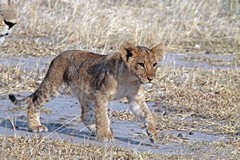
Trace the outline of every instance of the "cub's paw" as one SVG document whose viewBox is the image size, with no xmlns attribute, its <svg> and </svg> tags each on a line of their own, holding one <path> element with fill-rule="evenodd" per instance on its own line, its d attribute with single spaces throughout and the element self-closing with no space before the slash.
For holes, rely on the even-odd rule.
<svg viewBox="0 0 240 160">
<path fill-rule="evenodd" d="M 149 130 L 147 130 L 147 133 L 149 137 L 149 141 L 150 139 L 151 143 L 155 143 L 154 142 L 159 140 L 157 133 L 157 131 L 153 132 L 149 132 Z"/>
<path fill-rule="evenodd" d="M 46 126 L 42 125 L 37 125 L 29 127 L 30 130 L 35 133 L 47 132 L 48 130 L 48 128 Z"/>
<path fill-rule="evenodd" d="M 104 131 L 106 132 L 102 131 L 98 132 L 96 136 L 96 140 L 99 141 L 113 141 L 114 140 L 113 136 L 112 131 L 108 130 L 110 131 Z"/>
<path fill-rule="evenodd" d="M 149 137 L 149 139 L 153 144 L 155 140 L 156 142 L 159 138 L 158 137 L 158 133 L 156 129 L 155 125 L 150 125 L 148 126 L 146 131 Z"/>
</svg>

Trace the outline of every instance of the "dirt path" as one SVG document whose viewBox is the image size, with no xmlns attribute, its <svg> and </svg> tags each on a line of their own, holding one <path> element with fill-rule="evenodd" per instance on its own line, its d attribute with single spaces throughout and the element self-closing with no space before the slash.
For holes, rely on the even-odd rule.
<svg viewBox="0 0 240 160">
<path fill-rule="evenodd" d="M 227 140 L 227 137 L 220 135 L 214 135 L 203 133 L 196 133 L 196 132 L 192 135 L 184 131 L 161 131 L 158 135 L 162 135 L 175 137 L 175 142 L 162 144 L 161 141 L 157 143 L 151 143 L 146 135 L 145 130 L 140 128 L 141 123 L 136 121 L 130 121 L 118 120 L 114 118 L 111 119 L 111 127 L 113 131 L 115 137 L 115 141 L 106 143 L 103 143 L 95 141 L 95 137 L 90 135 L 89 131 L 87 130 L 81 122 L 79 117 L 80 113 L 79 105 L 76 99 L 70 96 L 66 95 L 62 95 L 52 101 L 45 106 L 50 109 L 52 113 L 41 113 L 41 119 L 42 123 L 48 127 L 49 131 L 45 133 L 33 133 L 28 131 L 27 125 L 27 121 L 26 112 L 24 109 L 18 110 L 19 108 L 13 109 L 13 105 L 7 99 L 7 97 L 3 97 L 0 101 L 1 106 L 0 119 L 0 134 L 5 135 L 13 135 L 15 134 L 19 136 L 23 135 L 26 136 L 32 136 L 36 135 L 45 137 L 49 137 L 61 140 L 67 140 L 79 143 L 94 144 L 109 146 L 109 145 L 121 147 L 138 151 L 144 151 L 156 153 L 167 154 L 190 154 L 191 152 L 189 149 L 185 148 L 184 149 L 183 140 L 190 142 L 199 141 L 210 141 Z M 114 101 L 109 104 L 110 111 L 119 111 L 128 110 L 128 105 L 121 103 L 118 101 Z M 11 119 L 13 119 L 16 131 L 14 131 Z M 152 103 L 149 103 L 150 109 L 153 110 Z M 24 96 L 28 94 L 20 94 Z M 179 137 L 180 134 L 183 137 Z"/>
</svg>

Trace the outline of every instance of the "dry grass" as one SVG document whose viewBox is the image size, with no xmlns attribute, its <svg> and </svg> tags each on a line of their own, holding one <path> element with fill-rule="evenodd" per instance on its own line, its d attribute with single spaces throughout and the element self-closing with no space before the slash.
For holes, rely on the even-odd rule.
<svg viewBox="0 0 240 160">
<path fill-rule="evenodd" d="M 36 68 L 33 67 L 33 70 L 29 72 L 28 70 L 24 69 L 22 69 L 18 66 L 11 67 L 2 65 L 0 65 L 0 78 L 1 76 L 0 83 L 0 93 L 4 94 L 7 93 L 23 91 L 36 91 L 34 90 L 38 87 L 42 80 L 45 74 L 40 70 Z"/>
<path fill-rule="evenodd" d="M 125 111 L 112 111 L 111 114 L 111 118 L 114 118 L 120 120 L 126 120 L 133 121 L 137 121 L 137 119 L 132 113 Z"/>
<path fill-rule="evenodd" d="M 239 139 L 233 139 L 229 142 L 220 141 L 214 142 L 191 142 L 189 143 L 182 141 L 182 149 L 187 148 L 188 152 L 184 155 L 167 155 L 163 155 L 144 152 L 140 153 L 133 150 L 129 150 L 116 147 L 110 147 L 96 145 L 73 143 L 66 141 L 53 140 L 53 139 L 37 137 L 30 138 L 24 137 L 0 137 L 0 145 L 1 149 L 0 151 L 1 159 L 81 159 L 85 160 L 100 159 L 118 159 L 116 160 L 127 159 L 131 160 L 138 159 L 142 159 L 146 160 L 155 159 L 199 159 L 200 157 L 203 159 L 238 159 L 239 155 L 239 151 L 240 146 Z M 204 152 L 206 154 L 201 154 Z"/>
<path fill-rule="evenodd" d="M 162 156 L 154 154 L 146 153 L 140 153 L 129 150 L 123 149 L 116 147 L 108 147 L 100 146 L 85 144 L 78 144 L 65 141 L 59 141 L 51 139 L 36 137 L 32 138 L 20 137 L 15 138 L 11 137 L 0 137 L 0 145 L 1 149 L 0 151 L 1 159 L 59 159 L 81 159 L 85 160 L 102 159 L 115 159 L 119 160 L 124 159 L 132 159 L 130 160 L 139 159 L 153 159 L 173 157 L 175 156 Z M 179 155 L 175 157 L 180 157 Z"/>
<path fill-rule="evenodd" d="M 222 0 L 212 3 L 211 1 L 203 0 L 182 1 L 180 0 L 159 1 L 155 0 L 149 1 L 146 0 L 142 1 L 115 0 L 104 1 L 100 0 L 96 1 L 73 1 L 69 2 L 64 0 L 50 1 L 45 0 L 41 1 L 30 1 L 26 0 L 22 1 L 15 1 L 19 21 L 14 30 L 14 35 L 2 48 L 5 53 L 19 55 L 19 54 L 39 56 L 55 55 L 64 50 L 84 48 L 90 50 L 96 50 L 101 49 L 103 52 L 118 48 L 123 41 L 132 41 L 142 45 L 151 46 L 155 45 L 160 42 L 166 43 L 168 50 L 183 51 L 190 51 L 220 53 L 240 53 L 239 21 L 240 15 L 240 3 L 236 0 L 226 1 Z"/>
<path fill-rule="evenodd" d="M 240 140 L 238 139 L 233 139 L 229 142 L 220 141 L 214 142 L 196 142 L 188 144 L 184 147 L 190 148 L 192 152 L 191 156 L 186 156 L 183 158 L 181 157 L 180 159 L 228 159 L 235 160 L 239 159 L 240 154 Z"/>
<path fill-rule="evenodd" d="M 176 68 L 163 67 L 159 70 L 157 83 L 146 93 L 148 96 L 148 101 L 156 101 L 156 107 L 164 107 L 166 110 L 165 115 L 156 114 L 159 119 L 159 126 L 161 129 L 188 130 L 196 130 L 219 133 L 235 134 L 239 134 L 240 124 L 239 120 L 240 118 L 240 70 L 236 69 L 222 70 L 206 70 L 198 69 Z M 179 121 L 177 113 L 184 119 L 187 117 L 197 117 L 201 119 L 193 122 L 185 121 Z M 166 114 L 171 111 L 173 114 Z"/>
</svg>

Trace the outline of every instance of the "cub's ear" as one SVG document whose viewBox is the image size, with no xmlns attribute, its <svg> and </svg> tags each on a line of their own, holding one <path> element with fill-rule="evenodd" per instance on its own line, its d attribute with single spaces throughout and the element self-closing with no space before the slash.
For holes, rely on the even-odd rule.
<svg viewBox="0 0 240 160">
<path fill-rule="evenodd" d="M 162 60 L 164 53 L 165 46 L 162 44 L 158 44 L 158 45 L 152 48 L 151 50 L 154 55 L 156 55 L 156 58 L 157 56 L 158 61 Z"/>
<path fill-rule="evenodd" d="M 124 61 L 128 61 L 129 58 L 133 56 L 133 55 L 137 53 L 137 49 L 135 45 L 131 43 L 127 42 L 124 42 L 120 47 L 121 57 Z"/>
</svg>

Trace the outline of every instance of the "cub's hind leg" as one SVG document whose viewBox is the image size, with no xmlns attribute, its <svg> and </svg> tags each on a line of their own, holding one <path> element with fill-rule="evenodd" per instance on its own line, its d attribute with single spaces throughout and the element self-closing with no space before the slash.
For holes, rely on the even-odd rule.
<svg viewBox="0 0 240 160">
<path fill-rule="evenodd" d="M 40 120 L 40 109 L 41 111 L 43 105 L 48 102 L 54 98 L 61 92 L 68 87 L 67 80 L 67 74 L 66 69 L 69 64 L 69 57 L 67 56 L 68 52 L 65 52 L 56 57 L 51 63 L 43 81 L 39 87 L 34 93 L 27 97 L 19 100 L 12 94 L 9 95 L 10 100 L 16 105 L 22 105 L 27 103 L 28 105 L 28 123 L 29 129 L 33 131 L 34 132 L 40 132 L 47 131 L 47 127 L 41 125 Z"/>
<path fill-rule="evenodd" d="M 84 124 L 91 132 L 91 134 L 96 135 L 96 123 L 95 106 L 95 101 L 90 99 L 85 96 L 81 96 L 81 98 L 79 98 L 79 102 L 81 103 L 81 118 Z"/>
<path fill-rule="evenodd" d="M 28 128 L 33 132 L 47 132 L 48 130 L 48 128 L 40 123 L 40 110 L 33 104 L 32 99 L 29 99 L 28 102 L 28 109 L 27 113 L 28 121 Z"/>
<path fill-rule="evenodd" d="M 19 100 L 17 100 L 15 96 L 13 94 L 9 95 L 10 100 L 16 105 L 22 105 L 26 103 L 27 103 L 28 107 L 27 109 L 28 127 L 31 131 L 36 132 L 45 132 L 48 130 L 46 126 L 40 124 L 40 111 L 42 108 L 42 106 L 53 98 L 55 97 L 57 92 L 54 92 L 53 86 L 48 84 L 48 81 L 43 81 L 39 88 L 33 93 L 29 96 L 23 99 Z"/>
<path fill-rule="evenodd" d="M 28 109 L 27 113 L 28 119 L 28 126 L 31 131 L 36 132 L 45 132 L 48 130 L 46 126 L 42 125 L 40 122 L 40 110 L 43 108 L 41 107 L 59 94 L 59 91 L 64 90 L 62 89 L 66 87 L 64 85 L 60 86 L 54 86 L 54 87 L 46 82 L 43 82 L 39 88 L 29 97 L 28 102 Z"/>
</svg>

